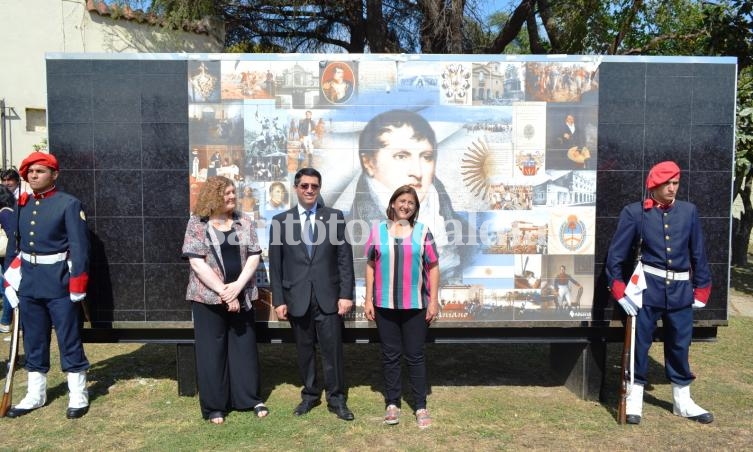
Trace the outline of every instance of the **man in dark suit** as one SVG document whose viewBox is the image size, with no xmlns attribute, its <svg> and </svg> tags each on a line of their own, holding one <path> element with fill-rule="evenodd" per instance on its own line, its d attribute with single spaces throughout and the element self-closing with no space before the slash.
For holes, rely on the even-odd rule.
<svg viewBox="0 0 753 452">
<path fill-rule="evenodd" d="M 353 420 L 355 415 L 347 408 L 343 367 L 342 318 L 353 306 L 354 280 L 352 249 L 345 236 L 345 223 L 342 211 L 325 207 L 318 202 L 321 185 L 321 174 L 313 168 L 302 168 L 296 173 L 294 182 L 298 205 L 273 217 L 271 225 L 269 252 L 271 282 L 275 311 L 279 320 L 289 320 L 295 337 L 299 370 L 303 379 L 302 402 L 294 409 L 294 415 L 301 416 L 320 403 L 321 388 L 316 379 L 316 341 L 320 344 L 328 409 L 344 420 Z"/>
<path fill-rule="evenodd" d="M 591 158 L 590 151 L 585 145 L 585 135 L 583 129 L 580 125 L 576 126 L 575 116 L 568 114 L 565 119 L 565 124 L 561 126 L 558 139 L 558 143 L 562 148 L 567 149 L 567 156 L 570 161 L 573 169 L 583 169 L 587 168 L 589 159 Z"/>
</svg>

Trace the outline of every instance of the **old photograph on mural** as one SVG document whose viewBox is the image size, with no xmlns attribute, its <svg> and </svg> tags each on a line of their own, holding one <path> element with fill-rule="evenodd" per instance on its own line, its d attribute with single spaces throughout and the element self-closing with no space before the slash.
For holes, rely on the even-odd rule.
<svg viewBox="0 0 753 452">
<path fill-rule="evenodd" d="M 389 55 L 363 55 L 348 61 L 301 55 L 289 60 L 262 56 L 239 55 L 237 60 L 189 62 L 190 191 L 192 204 L 201 184 L 212 175 L 225 175 L 236 183 L 240 210 L 256 219 L 265 262 L 268 245 L 268 219 L 296 205 L 292 176 L 302 167 L 315 167 L 323 174 L 321 202 L 344 212 L 353 249 L 356 278 L 356 307 L 345 320 L 361 321 L 364 289 L 365 243 L 372 225 L 384 219 L 390 194 L 401 185 L 412 185 L 420 198 L 419 220 L 431 230 L 439 253 L 441 327 L 479 321 L 491 325 L 514 321 L 590 319 L 594 280 L 584 269 L 583 259 L 593 261 L 595 220 L 598 63 L 589 61 L 471 61 L 448 57 L 422 56 L 408 60 Z M 263 265 L 256 280 L 263 289 L 268 276 Z M 259 303 L 269 305 L 268 291 Z M 272 313 L 261 320 L 276 321 Z"/>
<path fill-rule="evenodd" d="M 598 105 L 598 62 L 569 62 L 565 61 L 555 62 L 546 62 L 527 62 L 526 67 L 526 100 L 541 101 L 552 103 L 563 102 Z"/>
</svg>

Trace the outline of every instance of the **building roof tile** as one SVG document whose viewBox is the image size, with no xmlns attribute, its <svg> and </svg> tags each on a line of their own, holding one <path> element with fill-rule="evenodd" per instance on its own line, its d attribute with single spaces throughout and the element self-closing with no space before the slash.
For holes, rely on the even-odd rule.
<svg viewBox="0 0 753 452">
<path fill-rule="evenodd" d="M 102 16 L 108 16 L 114 19 L 119 19 L 148 24 L 153 26 L 174 27 L 174 25 L 168 23 L 166 19 L 153 13 L 147 13 L 140 9 L 136 10 L 131 9 L 128 5 L 122 6 L 115 4 L 108 5 L 104 0 L 87 0 L 86 5 L 86 9 L 90 12 L 96 13 Z M 205 18 L 200 20 L 183 21 L 180 27 L 185 31 L 197 34 L 204 34 L 211 35 L 213 27 L 209 18 Z"/>
</svg>

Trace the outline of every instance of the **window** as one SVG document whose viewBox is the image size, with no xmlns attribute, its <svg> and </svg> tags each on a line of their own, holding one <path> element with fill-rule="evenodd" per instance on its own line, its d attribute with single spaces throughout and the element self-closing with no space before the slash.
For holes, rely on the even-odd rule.
<svg viewBox="0 0 753 452">
<path fill-rule="evenodd" d="M 46 115 L 46 110 L 44 109 L 26 108 L 26 130 L 29 132 L 47 132 Z"/>
</svg>

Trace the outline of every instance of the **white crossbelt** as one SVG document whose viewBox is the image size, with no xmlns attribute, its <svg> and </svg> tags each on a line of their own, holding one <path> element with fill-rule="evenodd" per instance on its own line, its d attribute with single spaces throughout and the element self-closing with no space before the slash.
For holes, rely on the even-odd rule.
<svg viewBox="0 0 753 452">
<path fill-rule="evenodd" d="M 677 272 L 670 270 L 666 270 L 653 267 L 643 263 L 643 271 L 646 273 L 661 277 L 670 280 L 685 281 L 690 279 L 690 272 L 687 271 L 683 272 Z"/>
<path fill-rule="evenodd" d="M 21 251 L 20 254 L 21 258 L 33 264 L 52 264 L 63 261 L 67 260 L 68 252 L 55 253 L 57 254 L 42 255 L 32 254 Z"/>
</svg>

